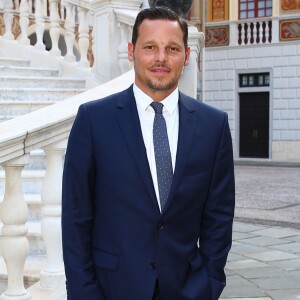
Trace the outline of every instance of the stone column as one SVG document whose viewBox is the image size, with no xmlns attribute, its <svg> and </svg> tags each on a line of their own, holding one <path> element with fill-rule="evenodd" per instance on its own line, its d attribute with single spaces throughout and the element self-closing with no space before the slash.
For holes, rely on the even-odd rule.
<svg viewBox="0 0 300 300">
<path fill-rule="evenodd" d="M 30 41 L 28 37 L 28 33 L 29 17 L 29 8 L 27 0 L 21 0 L 20 9 L 20 21 L 21 35 L 20 42 L 25 45 L 29 45 L 30 43 Z"/>
<path fill-rule="evenodd" d="M 61 51 L 60 51 L 58 46 L 60 34 L 60 24 L 59 26 L 60 18 L 58 12 L 58 0 L 49 0 L 50 2 L 50 34 L 52 45 L 52 47 L 50 51 L 50 54 L 54 56 L 59 56 L 61 55 Z"/>
<path fill-rule="evenodd" d="M 88 68 L 90 65 L 89 60 L 88 62 L 87 56 L 89 45 L 89 28 L 87 14 L 88 16 L 88 9 L 83 7 L 78 7 L 79 21 L 79 46 L 81 58 L 80 57 L 79 65 L 83 67 Z M 107 31 L 103 29 L 102 27 L 102 31 Z"/>
<path fill-rule="evenodd" d="M 62 183 L 63 161 L 63 157 L 66 147 L 66 141 L 62 141 L 50 145 L 44 148 L 44 150 L 47 156 L 47 166 L 46 173 L 41 194 L 42 202 L 43 206 L 42 211 L 42 235 L 45 243 L 47 256 L 47 265 L 41 272 L 40 283 L 42 288 L 56 288 L 64 283 L 65 279 L 62 255 L 61 221 L 61 205 Z"/>
<path fill-rule="evenodd" d="M 1 250 L 7 268 L 8 280 L 7 288 L 4 293 L 0 296 L 0 300 L 30 300 L 31 296 L 24 287 L 23 279 L 25 262 L 28 255 L 29 248 L 29 244 L 26 236 L 28 232 L 27 224 L 28 214 L 28 208 L 23 195 L 21 179 L 21 173 L 25 165 L 28 164 L 29 154 L 20 157 L 6 162 L 2 165 L 4 169 L 6 178 L 4 199 L 0 207 L 0 218 L 3 224 L 1 231 L 2 235 L 1 244 Z"/>
<path fill-rule="evenodd" d="M 200 56 L 201 48 L 204 47 L 204 34 L 198 31 L 196 27 L 189 27 L 189 37 L 188 44 L 191 49 L 190 60 L 188 66 L 184 68 L 182 78 L 180 79 L 179 86 L 180 90 L 192 97 L 197 98 L 197 89 L 199 81 L 199 74 Z"/>
<path fill-rule="evenodd" d="M 5 33 L 3 36 L 4 38 L 12 40 L 14 39 L 14 37 L 12 33 L 13 15 L 13 4 L 12 0 L 4 0 L 3 5 L 3 9 L 4 13 L 3 18 L 5 26 Z"/>
<path fill-rule="evenodd" d="M 139 11 L 142 0 L 116 0 L 112 1 L 108 0 L 104 0 L 100 2 L 95 2 L 92 4 L 94 12 L 94 54 L 95 59 L 94 66 L 95 77 L 100 81 L 105 82 L 113 79 L 121 75 L 119 65 L 119 45 L 121 38 L 120 27 L 119 29 L 114 10 L 116 9 L 121 10 L 125 10 L 132 13 L 134 17 Z"/>
</svg>

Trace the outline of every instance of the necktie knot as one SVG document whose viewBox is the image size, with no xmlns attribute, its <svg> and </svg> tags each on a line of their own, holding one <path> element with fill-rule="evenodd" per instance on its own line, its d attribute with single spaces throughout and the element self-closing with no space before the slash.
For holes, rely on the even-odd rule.
<svg viewBox="0 0 300 300">
<path fill-rule="evenodd" d="M 163 104 L 159 102 L 152 102 L 151 105 L 155 112 L 155 113 L 162 114 L 163 106 Z"/>
</svg>

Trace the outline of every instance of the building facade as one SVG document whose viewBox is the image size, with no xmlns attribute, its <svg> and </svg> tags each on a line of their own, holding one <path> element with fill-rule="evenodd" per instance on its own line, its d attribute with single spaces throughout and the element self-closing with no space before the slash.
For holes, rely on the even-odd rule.
<svg viewBox="0 0 300 300">
<path fill-rule="evenodd" d="M 228 112 L 234 143 L 235 160 L 277 161 L 286 162 L 300 162 L 300 0 L 208 0 L 204 3 L 197 0 L 193 7 L 192 15 L 195 19 L 203 17 L 205 22 L 198 21 L 199 26 L 205 33 L 205 48 L 201 64 L 202 72 L 202 82 L 201 100 L 209 104 L 224 110 Z M 199 12 L 204 6 L 205 12 Z"/>
</svg>

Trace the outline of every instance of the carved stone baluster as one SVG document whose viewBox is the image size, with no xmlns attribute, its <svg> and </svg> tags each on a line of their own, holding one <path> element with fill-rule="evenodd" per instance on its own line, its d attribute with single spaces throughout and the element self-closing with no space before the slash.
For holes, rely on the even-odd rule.
<svg viewBox="0 0 300 300">
<path fill-rule="evenodd" d="M 258 36 L 257 32 L 258 33 L 257 23 L 255 22 L 253 22 L 253 44 L 259 43 L 257 41 Z"/>
<path fill-rule="evenodd" d="M 20 22 L 21 34 L 20 43 L 27 45 L 31 42 L 30 41 L 28 37 L 28 33 L 29 17 L 29 8 L 27 0 L 21 0 L 20 9 Z"/>
<path fill-rule="evenodd" d="M 44 0 L 36 0 L 35 3 L 35 13 L 36 29 L 36 33 L 37 41 L 35 45 L 35 48 L 39 50 L 45 50 L 45 46 L 43 41 L 43 37 L 45 29 L 45 22 L 43 12 L 43 5 L 42 1 Z"/>
<path fill-rule="evenodd" d="M 246 38 L 247 42 L 248 45 L 251 44 L 251 24 L 249 21 L 247 24 L 247 40 Z"/>
<path fill-rule="evenodd" d="M 65 5 L 64 1 L 59 1 L 60 5 L 60 9 L 59 13 L 60 17 L 60 20 L 63 21 L 65 20 Z"/>
<path fill-rule="evenodd" d="M 65 28 L 66 32 L 65 39 L 66 43 L 67 51 L 65 58 L 66 61 L 70 61 L 71 62 L 76 60 L 75 56 L 73 52 L 74 43 L 75 39 L 75 17 L 73 13 L 73 7 L 74 6 L 67 2 L 65 3 L 66 13 Z"/>
<path fill-rule="evenodd" d="M 263 23 L 265 23 L 265 39 L 266 39 L 265 43 L 269 43 L 270 41 L 269 42 L 270 32 L 270 23 L 271 22 L 267 21 Z"/>
<path fill-rule="evenodd" d="M 64 269 L 62 255 L 61 232 L 61 195 L 62 181 L 63 161 L 63 157 L 66 147 L 66 141 L 61 141 L 43 148 L 47 156 L 47 166 L 46 173 L 41 194 L 42 204 L 43 202 L 42 213 L 42 234 L 46 249 L 47 255 L 47 266 L 41 271 L 40 282 L 42 288 L 55 288 L 65 283 Z"/>
<path fill-rule="evenodd" d="M 259 26 L 258 36 L 259 35 L 258 43 L 263 43 L 263 22 L 258 22 Z"/>
<path fill-rule="evenodd" d="M 5 33 L 3 36 L 4 38 L 9 39 L 14 39 L 14 35 L 12 33 L 13 14 L 13 2 L 10 0 L 4 0 L 3 7 L 4 14 L 3 16 L 5 27 Z"/>
<path fill-rule="evenodd" d="M 241 44 L 244 45 L 245 45 L 245 39 L 246 37 L 245 32 L 246 28 L 245 30 L 246 23 L 242 23 L 244 24 L 241 24 Z"/>
<path fill-rule="evenodd" d="M 128 25 L 123 23 L 119 22 L 118 27 L 119 25 L 121 36 L 121 40 L 118 49 L 119 55 L 118 53 L 120 71 L 121 71 L 120 75 L 123 74 L 129 70 L 128 52 L 127 48 L 128 42 Z"/>
<path fill-rule="evenodd" d="M 87 17 L 88 11 L 87 9 L 82 7 L 78 7 L 79 21 L 79 46 L 81 58 L 80 57 L 79 65 L 86 68 L 90 67 L 90 64 L 87 58 L 87 56 L 89 45 L 89 29 Z"/>
<path fill-rule="evenodd" d="M 13 1 L 14 5 L 14 9 L 17 11 L 19 11 L 20 7 L 20 5 L 19 0 L 15 0 Z"/>
<path fill-rule="evenodd" d="M 32 14 L 33 13 L 32 0 L 28 0 L 27 3 L 28 1 L 29 13 Z"/>
<path fill-rule="evenodd" d="M 51 55 L 55 56 L 59 56 L 61 55 L 61 51 L 59 50 L 58 45 L 60 34 L 60 27 L 59 23 L 60 19 L 58 12 L 58 0 L 50 0 L 50 34 L 52 45 L 52 47 L 50 51 Z"/>
<path fill-rule="evenodd" d="M 28 231 L 27 224 L 26 224 L 28 216 L 28 208 L 23 196 L 21 178 L 21 173 L 25 165 L 28 164 L 29 156 L 28 154 L 23 156 L 6 162 L 2 165 L 5 171 L 5 176 L 6 178 L 4 199 L 0 206 L 0 218 L 3 224 L 2 230 L 1 249 L 4 260 L 7 268 L 8 276 L 8 282 L 6 291 L 0 296 L 0 300 L 17 299 L 27 300 L 31 299 L 31 295 L 25 290 L 23 279 L 25 261 L 27 257 L 29 248 L 29 244 L 26 236 Z"/>
<path fill-rule="evenodd" d="M 49 2 L 46 0 L 42 0 L 42 13 L 45 18 L 46 16 L 49 17 L 48 12 L 49 14 L 48 10 Z"/>
</svg>

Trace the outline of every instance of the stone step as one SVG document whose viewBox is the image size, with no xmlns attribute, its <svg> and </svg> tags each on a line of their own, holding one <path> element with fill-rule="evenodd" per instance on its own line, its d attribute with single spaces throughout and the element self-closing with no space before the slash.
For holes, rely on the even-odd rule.
<svg viewBox="0 0 300 300">
<path fill-rule="evenodd" d="M 0 87 L 0 100 L 3 101 L 33 101 L 31 102 L 38 101 L 59 101 L 64 100 L 73 96 L 80 93 L 84 92 L 86 90 L 83 88 L 76 87 L 74 88 L 68 88 L 64 87 L 60 88 L 52 88 L 42 87 L 38 88 L 14 87 Z"/>
<path fill-rule="evenodd" d="M 0 72 L 1 76 L 36 76 L 53 77 L 57 77 L 58 75 L 58 70 L 56 69 L 35 68 L 31 67 L 9 66 L 1 66 L 1 61 L 0 63 Z"/>
<path fill-rule="evenodd" d="M 44 87 L 51 88 L 85 88 L 85 80 L 73 78 L 69 78 L 61 77 L 57 78 L 51 77 L 31 77 L 9 76 L 4 76 L 0 75 L 0 88 L 18 88 L 21 86 L 25 88 L 40 88 Z"/>
<path fill-rule="evenodd" d="M 40 101 L 12 101 L 14 102 L 6 101 L 0 101 L 0 112 L 1 116 L 6 117 L 6 119 L 13 118 L 17 116 L 23 115 L 42 108 L 43 108 L 56 102 L 50 101 L 44 101 L 46 102 Z"/>
<path fill-rule="evenodd" d="M 29 67 L 30 63 L 30 61 L 29 60 L 17 59 L 13 58 L 15 59 L 4 57 L 0 57 L 0 66 L 16 66 L 25 67 Z"/>
</svg>

